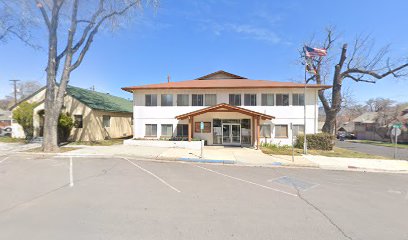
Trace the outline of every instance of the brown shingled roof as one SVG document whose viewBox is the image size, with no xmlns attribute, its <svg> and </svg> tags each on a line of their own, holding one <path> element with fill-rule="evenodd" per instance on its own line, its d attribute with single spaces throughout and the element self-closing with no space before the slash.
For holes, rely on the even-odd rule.
<svg viewBox="0 0 408 240">
<path fill-rule="evenodd" d="M 218 80 L 191 80 L 176 82 L 172 82 L 156 84 L 152 84 L 137 86 L 127 87 L 121 88 L 124 90 L 129 92 L 133 92 L 135 90 L 160 89 L 223 89 L 256 88 L 304 88 L 304 84 L 291 82 L 279 82 L 264 80 L 235 79 L 222 79 Z M 327 89 L 332 87 L 329 85 L 307 84 L 307 88 Z"/>
</svg>

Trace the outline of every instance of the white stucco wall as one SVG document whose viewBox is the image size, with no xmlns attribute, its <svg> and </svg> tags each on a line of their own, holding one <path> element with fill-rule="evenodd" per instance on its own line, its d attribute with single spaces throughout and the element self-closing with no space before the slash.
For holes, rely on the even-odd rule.
<svg viewBox="0 0 408 240">
<path fill-rule="evenodd" d="M 293 88 L 289 89 L 246 89 L 193 90 L 138 90 L 134 92 L 134 138 L 145 138 L 145 124 L 157 124 L 157 137 L 161 137 L 161 124 L 172 124 L 174 135 L 176 134 L 176 124 L 187 124 L 187 120 L 176 120 L 175 116 L 198 110 L 207 106 L 176 106 L 177 102 L 177 94 L 189 94 L 189 105 L 191 105 L 191 94 L 217 94 L 217 104 L 222 103 L 229 103 L 229 94 L 241 94 L 241 101 L 244 105 L 244 94 L 257 94 L 257 106 L 239 106 L 241 107 L 265 114 L 271 115 L 276 118 L 269 122 L 273 126 L 276 124 L 285 124 L 290 125 L 290 123 L 303 125 L 304 121 L 304 110 L 303 106 L 292 106 L 292 93 L 303 93 L 303 88 L 295 89 Z M 317 89 L 307 89 L 306 100 L 307 116 L 306 133 L 317 133 L 317 118 L 318 114 L 317 107 L 318 102 L 317 95 Z M 261 93 L 270 93 L 275 94 L 275 99 L 277 93 L 289 94 L 289 106 L 261 106 Z M 214 112 L 195 117 L 194 121 L 209 121 L 214 118 L 229 119 L 250 119 L 250 117 L 242 114 L 234 113 L 227 115 L 224 113 Z M 272 139 L 262 139 L 260 140 L 284 145 L 291 144 L 291 132 L 289 128 L 289 138 L 275 138 L 274 133 L 274 128 L 272 128 Z M 160 94 L 173 94 L 173 106 L 160 106 Z M 158 106 L 149 107 L 145 106 L 145 94 L 157 94 L 157 102 Z M 194 138 L 201 138 L 207 140 L 211 144 L 212 133 L 203 135 L 194 133 Z M 261 121 L 261 125 L 267 122 Z"/>
</svg>

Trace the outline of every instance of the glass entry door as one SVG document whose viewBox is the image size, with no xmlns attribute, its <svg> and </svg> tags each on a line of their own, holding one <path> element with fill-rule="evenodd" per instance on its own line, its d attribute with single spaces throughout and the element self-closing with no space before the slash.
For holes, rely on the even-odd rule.
<svg viewBox="0 0 408 240">
<path fill-rule="evenodd" d="M 223 124 L 222 125 L 222 140 L 223 140 L 222 144 L 227 145 L 240 145 L 241 143 L 241 128 L 240 124 L 237 124 L 225 123 Z"/>
</svg>

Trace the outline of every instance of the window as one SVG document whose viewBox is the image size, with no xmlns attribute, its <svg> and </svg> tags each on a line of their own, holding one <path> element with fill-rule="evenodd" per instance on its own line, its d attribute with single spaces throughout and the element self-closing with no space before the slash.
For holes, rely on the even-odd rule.
<svg viewBox="0 0 408 240">
<path fill-rule="evenodd" d="M 271 125 L 269 124 L 263 124 L 261 125 L 260 126 L 260 136 L 264 138 L 271 138 Z"/>
<path fill-rule="evenodd" d="M 145 127 L 145 136 L 150 137 L 157 137 L 157 124 L 146 124 Z"/>
<path fill-rule="evenodd" d="M 304 94 L 292 94 L 292 105 L 295 106 L 304 106 Z"/>
<path fill-rule="evenodd" d="M 278 138 L 288 138 L 288 125 L 275 125 L 275 137 Z"/>
<path fill-rule="evenodd" d="M 276 94 L 276 106 L 289 106 L 289 94 Z"/>
<path fill-rule="evenodd" d="M 262 98 L 261 101 L 261 105 L 264 106 L 274 106 L 274 94 L 262 94 L 261 97 Z"/>
<path fill-rule="evenodd" d="M 161 106 L 173 106 L 173 95 L 171 94 L 161 94 Z"/>
<path fill-rule="evenodd" d="M 103 127 L 110 127 L 110 122 L 111 116 L 107 115 L 103 115 Z"/>
<path fill-rule="evenodd" d="M 192 106 L 203 106 L 203 94 L 192 94 Z"/>
<path fill-rule="evenodd" d="M 247 106 L 255 106 L 257 105 L 256 100 L 256 94 L 245 94 L 244 97 L 244 105 Z"/>
<path fill-rule="evenodd" d="M 162 124 L 161 127 L 161 136 L 170 137 L 173 135 L 173 125 L 171 124 Z"/>
<path fill-rule="evenodd" d="M 145 106 L 157 106 L 157 94 L 146 94 L 145 97 Z"/>
<path fill-rule="evenodd" d="M 229 94 L 229 104 L 233 106 L 241 106 L 241 95 L 239 94 Z"/>
<path fill-rule="evenodd" d="M 189 95 L 187 94 L 177 94 L 177 106 L 189 106 Z"/>
<path fill-rule="evenodd" d="M 180 137 L 187 137 L 188 135 L 188 124 L 178 124 L 177 127 L 177 136 Z"/>
<path fill-rule="evenodd" d="M 292 126 L 293 136 L 297 136 L 303 134 L 304 134 L 304 125 L 294 125 Z"/>
<path fill-rule="evenodd" d="M 205 106 L 213 106 L 217 104 L 216 95 L 217 94 L 205 94 Z"/>
<path fill-rule="evenodd" d="M 83 128 L 83 116 L 81 115 L 74 115 L 74 124 L 75 128 Z"/>
<path fill-rule="evenodd" d="M 201 130 L 201 122 L 195 122 L 195 129 L 195 133 L 211 133 L 211 122 L 203 122 L 204 124 L 204 128 L 205 129 Z"/>
</svg>

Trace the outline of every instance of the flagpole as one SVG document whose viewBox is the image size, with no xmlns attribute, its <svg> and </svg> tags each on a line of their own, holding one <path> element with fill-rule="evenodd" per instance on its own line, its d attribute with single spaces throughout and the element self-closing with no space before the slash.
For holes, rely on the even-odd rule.
<svg viewBox="0 0 408 240">
<path fill-rule="evenodd" d="M 307 75 L 307 62 L 305 62 L 305 66 L 304 81 L 304 151 L 303 149 L 304 154 L 307 154 L 307 145 L 306 128 L 306 95 Z"/>
</svg>

